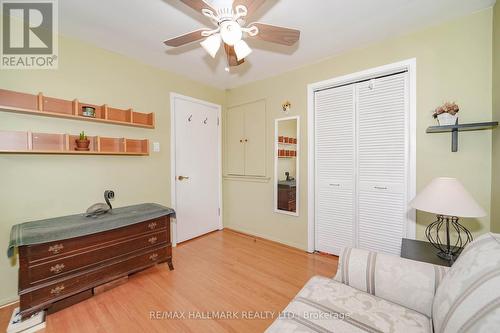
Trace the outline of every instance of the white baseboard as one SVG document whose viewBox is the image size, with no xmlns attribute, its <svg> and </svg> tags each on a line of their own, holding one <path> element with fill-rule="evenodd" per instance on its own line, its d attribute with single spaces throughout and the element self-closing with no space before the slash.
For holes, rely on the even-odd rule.
<svg viewBox="0 0 500 333">
<path fill-rule="evenodd" d="M 6 307 L 7 307 L 19 302 L 19 298 L 17 296 L 16 298 L 6 299 L 0 301 L 0 309 Z"/>
<path fill-rule="evenodd" d="M 279 243 L 298 249 L 302 250 L 307 251 L 307 245 L 286 241 L 276 237 L 261 233 L 250 230 L 242 226 L 238 225 L 225 225 L 224 227 L 247 234 L 253 236 L 259 237 L 265 239 Z"/>
</svg>

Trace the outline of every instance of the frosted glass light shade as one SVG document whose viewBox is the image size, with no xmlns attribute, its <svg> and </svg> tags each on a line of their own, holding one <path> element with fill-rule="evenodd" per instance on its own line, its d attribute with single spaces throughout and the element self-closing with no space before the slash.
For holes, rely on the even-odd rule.
<svg viewBox="0 0 500 333">
<path fill-rule="evenodd" d="M 208 37 L 203 41 L 200 44 L 213 59 L 216 55 L 220 47 L 221 43 L 221 38 L 220 34 L 217 33 Z"/>
<path fill-rule="evenodd" d="M 220 32 L 222 39 L 224 43 L 229 45 L 232 46 L 242 39 L 242 32 L 241 27 L 237 22 L 231 21 L 225 21 L 220 24 Z"/>
<path fill-rule="evenodd" d="M 410 202 L 410 206 L 416 209 L 440 215 L 463 217 L 484 217 L 486 213 L 466 190 L 459 180 L 454 178 L 440 177 L 433 180 Z"/>
<path fill-rule="evenodd" d="M 246 58 L 251 52 L 252 54 L 252 50 L 245 41 L 241 40 L 234 45 L 234 50 L 236 54 L 237 60 L 240 61 L 240 60 Z"/>
</svg>

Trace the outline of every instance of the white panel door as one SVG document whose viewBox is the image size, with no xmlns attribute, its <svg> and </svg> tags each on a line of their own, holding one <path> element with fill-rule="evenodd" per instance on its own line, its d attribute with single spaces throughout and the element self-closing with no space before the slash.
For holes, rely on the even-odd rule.
<svg viewBox="0 0 500 333">
<path fill-rule="evenodd" d="M 175 96 L 173 106 L 174 117 L 175 145 L 175 199 L 177 235 L 177 242 L 181 242 L 204 234 L 220 228 L 219 219 L 220 164 L 219 153 L 219 130 L 218 125 L 219 107 L 186 98 Z"/>
<path fill-rule="evenodd" d="M 407 221 L 407 206 L 409 145 L 409 115 L 407 85 L 407 72 L 357 84 L 356 90 L 357 102 L 357 132 L 358 142 L 357 146 L 358 156 L 358 197 L 357 208 L 358 212 L 357 231 L 358 247 L 366 249 L 400 255 L 401 239 L 405 236 Z"/>
<path fill-rule="evenodd" d="M 338 255 L 344 246 L 353 246 L 354 234 L 355 172 L 355 152 L 354 89 L 354 85 L 320 91 L 315 93 L 315 152 L 316 158 L 315 183 L 315 250 Z"/>
</svg>

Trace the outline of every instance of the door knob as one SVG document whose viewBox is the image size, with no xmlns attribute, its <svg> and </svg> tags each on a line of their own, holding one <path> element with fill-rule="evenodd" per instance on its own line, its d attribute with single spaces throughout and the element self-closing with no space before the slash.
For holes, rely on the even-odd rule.
<svg viewBox="0 0 500 333">
<path fill-rule="evenodd" d="M 184 180 L 187 179 L 185 180 L 189 179 L 189 177 L 183 176 L 179 176 L 176 178 L 180 181 Z"/>
</svg>

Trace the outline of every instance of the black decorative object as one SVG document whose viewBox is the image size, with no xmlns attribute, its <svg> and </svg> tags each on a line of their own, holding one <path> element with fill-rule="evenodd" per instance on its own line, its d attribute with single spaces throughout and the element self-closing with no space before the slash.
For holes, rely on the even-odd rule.
<svg viewBox="0 0 500 333">
<path fill-rule="evenodd" d="M 104 198 L 107 204 L 103 203 L 97 203 L 89 207 L 86 212 L 86 217 L 90 217 L 95 218 L 97 217 L 105 214 L 112 210 L 112 206 L 109 200 L 114 198 L 114 191 L 110 190 L 106 190 L 104 193 Z"/>
<path fill-rule="evenodd" d="M 429 242 L 438 250 L 437 256 L 445 260 L 452 262 L 457 258 L 462 248 L 473 240 L 472 234 L 463 226 L 458 221 L 458 217 L 447 216 L 443 215 L 437 215 L 437 220 L 426 227 L 425 234 Z M 450 236 L 450 230 L 454 230 L 456 232 L 455 241 L 452 243 Z M 443 227 L 445 231 L 445 239 L 441 239 Z"/>
</svg>

